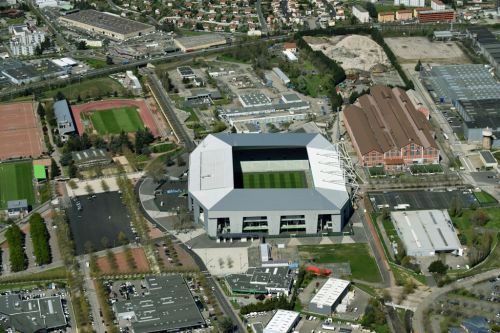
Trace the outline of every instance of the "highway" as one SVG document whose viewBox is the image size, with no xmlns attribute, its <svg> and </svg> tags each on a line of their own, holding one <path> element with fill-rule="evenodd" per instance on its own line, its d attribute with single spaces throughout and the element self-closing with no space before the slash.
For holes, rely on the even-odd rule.
<svg viewBox="0 0 500 333">
<path fill-rule="evenodd" d="M 0 91 L 0 98 L 13 97 L 45 88 L 51 89 L 51 86 L 58 87 L 62 86 L 66 84 L 78 82 L 83 79 L 103 76 L 144 66 L 150 63 L 159 63 L 169 61 L 182 60 L 219 52 L 237 47 L 241 47 L 241 44 L 231 44 L 187 53 L 173 53 L 154 58 L 150 58 L 135 60 L 125 64 L 118 64 L 103 68 L 91 70 L 83 74 L 71 76 L 66 79 L 49 79 L 18 86 Z M 249 45 L 256 44 L 262 41 L 280 41 L 285 40 L 290 37 L 287 35 L 281 35 L 279 36 L 274 36 L 264 40 L 252 40 L 244 41 L 245 45 Z"/>
</svg>

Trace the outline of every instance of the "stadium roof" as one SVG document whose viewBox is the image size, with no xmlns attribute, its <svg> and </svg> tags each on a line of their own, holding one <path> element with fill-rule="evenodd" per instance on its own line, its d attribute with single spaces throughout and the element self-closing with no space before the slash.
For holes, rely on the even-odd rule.
<svg viewBox="0 0 500 333">
<path fill-rule="evenodd" d="M 350 285 L 349 281 L 333 278 L 329 278 L 321 288 L 312 299 L 310 302 L 314 304 L 318 307 L 332 307 L 336 303 L 338 299 Z"/>
<path fill-rule="evenodd" d="M 391 216 L 395 224 L 396 229 L 403 242 L 409 256 L 426 256 L 433 255 L 437 251 L 461 251 L 461 245 L 454 228 L 451 220 L 446 210 L 422 210 L 418 211 L 391 212 Z"/>
<path fill-rule="evenodd" d="M 128 19 L 120 17 L 120 16 L 94 10 L 82 10 L 77 12 L 64 16 L 65 19 L 85 24 L 110 31 L 120 34 L 128 34 L 151 28 L 151 25 Z"/>
<path fill-rule="evenodd" d="M 346 189 L 343 168 L 336 147 L 319 134 L 292 133 L 282 134 L 239 134 L 219 133 L 206 137 L 190 155 L 189 190 L 190 194 L 197 199 L 204 208 L 219 211 L 276 210 L 325 210 L 340 209 L 350 199 Z M 314 188 L 295 188 L 281 189 L 277 188 L 257 189 L 236 189 L 234 185 L 233 162 L 232 152 L 234 147 L 261 148 L 305 148 L 307 152 Z"/>
<path fill-rule="evenodd" d="M 145 278 L 149 294 L 131 298 L 130 300 L 119 301 L 114 304 L 115 311 L 120 314 L 134 313 L 134 319 L 132 319 L 132 325 L 134 333 L 139 333 L 167 331 L 180 331 L 195 327 L 200 327 L 206 324 L 185 281 L 180 275 L 171 275 L 169 276 L 150 276 Z"/>
<path fill-rule="evenodd" d="M 288 333 L 297 321 L 299 316 L 298 312 L 286 310 L 281 310 L 281 309 L 276 312 L 272 318 L 268 323 L 264 329 L 264 332 L 283 333 Z"/>
</svg>

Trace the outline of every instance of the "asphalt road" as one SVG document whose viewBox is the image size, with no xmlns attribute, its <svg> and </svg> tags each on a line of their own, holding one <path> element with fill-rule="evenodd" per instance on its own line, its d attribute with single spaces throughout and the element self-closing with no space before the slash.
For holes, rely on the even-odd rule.
<svg viewBox="0 0 500 333">
<path fill-rule="evenodd" d="M 420 303 L 415 312 L 413 318 L 412 324 L 414 333 L 425 333 L 424 313 L 437 299 L 439 297 L 453 290 L 461 288 L 470 288 L 477 283 L 500 275 L 500 268 L 475 275 L 474 276 L 462 279 L 441 288 L 434 288 L 430 294 Z"/>
<path fill-rule="evenodd" d="M 90 305 L 94 323 L 93 327 L 97 333 L 102 333 L 106 331 L 106 328 L 102 322 L 102 319 L 99 312 L 100 306 L 98 299 L 93 281 L 90 274 L 90 269 L 86 263 L 90 260 L 88 255 L 79 257 L 79 261 L 80 269 L 83 274 L 86 292 Z"/>
</svg>

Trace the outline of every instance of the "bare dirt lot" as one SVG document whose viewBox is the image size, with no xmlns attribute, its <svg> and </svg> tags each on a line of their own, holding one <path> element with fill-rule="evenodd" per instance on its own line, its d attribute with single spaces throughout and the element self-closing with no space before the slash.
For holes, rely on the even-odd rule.
<svg viewBox="0 0 500 333">
<path fill-rule="evenodd" d="M 313 50 L 320 50 L 330 58 L 338 62 L 346 70 L 359 70 L 368 71 L 376 64 L 390 65 L 387 57 L 382 48 L 374 41 L 370 37 L 359 35 L 349 35 L 347 36 L 336 36 L 328 38 L 324 37 L 304 37 L 304 40 L 310 45 Z"/>
<path fill-rule="evenodd" d="M 130 268 L 127 263 L 125 252 L 115 253 L 115 256 L 118 268 L 118 273 L 129 273 L 133 271 L 136 272 L 145 272 L 149 271 L 149 266 L 143 248 L 133 248 L 131 250 L 136 266 L 135 270 Z M 97 263 L 99 268 L 102 273 L 113 273 L 106 256 L 98 257 Z"/>
<path fill-rule="evenodd" d="M 459 64 L 470 63 L 469 59 L 462 51 L 456 42 L 451 41 L 447 42 L 435 41 L 431 42 L 425 37 L 395 37 L 393 38 L 384 38 L 387 44 L 398 58 L 401 63 L 415 63 L 419 60 L 427 63 L 450 64 Z"/>
<path fill-rule="evenodd" d="M 15 157 L 37 157 L 41 155 L 44 150 L 43 133 L 36 113 L 35 104 L 28 102 L 23 103 L 3 104 L 0 105 L 0 159 L 5 159 Z"/>
</svg>

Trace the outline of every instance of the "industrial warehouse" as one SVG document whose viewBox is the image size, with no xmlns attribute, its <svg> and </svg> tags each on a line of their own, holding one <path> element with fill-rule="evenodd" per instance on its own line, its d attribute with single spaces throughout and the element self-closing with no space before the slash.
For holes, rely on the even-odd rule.
<svg viewBox="0 0 500 333">
<path fill-rule="evenodd" d="M 181 331 L 205 327 L 206 323 L 187 285 L 182 276 L 179 275 L 161 276 L 149 276 L 145 278 L 145 283 L 148 293 L 141 296 L 137 296 L 127 300 L 119 301 L 113 304 L 113 308 L 117 318 L 131 324 L 132 332 L 137 333 L 166 332 Z"/>
<path fill-rule="evenodd" d="M 244 274 L 229 274 L 225 279 L 232 293 L 237 294 L 278 294 L 289 295 L 293 282 L 293 277 L 287 264 L 286 266 L 269 266 L 265 267 L 251 268 Z"/>
<path fill-rule="evenodd" d="M 272 318 L 268 323 L 264 329 L 262 333 L 291 333 L 299 321 L 300 317 L 298 312 L 286 310 L 281 310 L 281 309 L 276 311 L 276 312 Z"/>
<path fill-rule="evenodd" d="M 352 210 L 341 161 L 337 148 L 319 134 L 292 133 L 286 134 L 236 134 L 221 133 L 207 136 L 190 155 L 189 192 L 189 207 L 193 211 L 195 223 L 201 223 L 210 237 L 239 238 L 286 234 L 293 235 L 341 232 L 350 217 Z"/>
<path fill-rule="evenodd" d="M 391 217 L 398 234 L 402 241 L 408 256 L 432 256 L 438 253 L 445 252 L 453 253 L 460 256 L 464 253 L 450 217 L 446 210 L 422 210 L 417 211 L 391 212 Z"/>
<path fill-rule="evenodd" d="M 314 296 L 310 302 L 308 307 L 308 311 L 328 316 L 330 316 L 342 299 L 347 293 L 349 289 L 350 283 L 349 281 L 333 278 L 329 278 L 321 288 Z"/>
<path fill-rule="evenodd" d="M 136 37 L 142 36 L 155 31 L 154 27 L 150 25 L 121 17 L 116 15 L 111 14 L 94 10 L 83 10 L 58 18 L 62 23 L 85 30 L 92 34 L 103 36 L 116 40 L 123 41 Z"/>
<path fill-rule="evenodd" d="M 182 52 L 189 52 L 201 50 L 224 45 L 227 43 L 226 37 L 216 34 L 204 34 L 206 35 L 193 36 L 177 38 L 174 40 L 175 44 L 179 47 Z"/>
<path fill-rule="evenodd" d="M 382 165 L 387 169 L 395 170 L 402 169 L 405 165 L 418 164 L 434 164 L 439 162 L 439 149 L 434 139 L 433 131 L 424 114 L 417 110 L 411 102 L 405 91 L 399 88 L 391 88 L 380 85 L 371 87 L 369 95 L 361 96 L 354 105 L 348 106 L 344 111 L 344 119 L 345 125 L 360 160 L 367 167 Z"/>
</svg>

